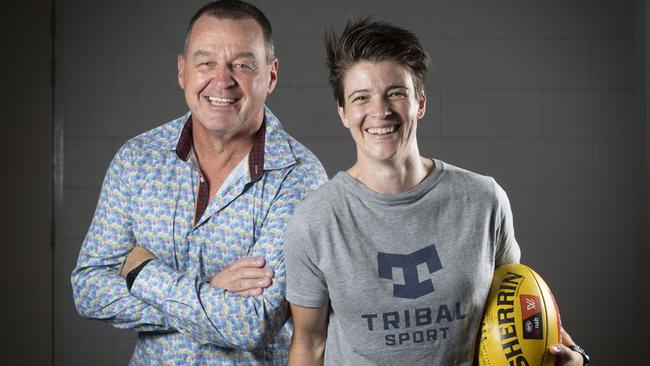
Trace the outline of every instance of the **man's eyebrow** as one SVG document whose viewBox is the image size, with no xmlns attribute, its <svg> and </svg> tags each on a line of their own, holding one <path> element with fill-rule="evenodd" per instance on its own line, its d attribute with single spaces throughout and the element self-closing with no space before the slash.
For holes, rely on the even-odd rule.
<svg viewBox="0 0 650 366">
<path fill-rule="evenodd" d="M 255 54 L 251 52 L 243 52 L 238 54 L 237 54 L 232 58 L 233 60 L 240 59 L 244 58 L 255 59 Z M 195 57 L 209 57 L 212 53 L 206 50 L 198 50 L 193 53 L 194 58 Z"/>
<path fill-rule="evenodd" d="M 369 89 L 358 89 L 360 90 L 356 90 L 349 94 L 347 97 L 348 98 L 352 97 L 355 94 L 365 92 L 369 92 Z"/>
<path fill-rule="evenodd" d="M 233 57 L 233 59 L 248 58 L 256 59 L 255 58 L 255 54 L 251 52 L 243 52 L 238 54 Z"/>
<path fill-rule="evenodd" d="M 210 52 L 209 52 L 205 50 L 198 50 L 193 53 L 194 58 L 195 57 L 206 57 L 210 55 Z"/>
</svg>

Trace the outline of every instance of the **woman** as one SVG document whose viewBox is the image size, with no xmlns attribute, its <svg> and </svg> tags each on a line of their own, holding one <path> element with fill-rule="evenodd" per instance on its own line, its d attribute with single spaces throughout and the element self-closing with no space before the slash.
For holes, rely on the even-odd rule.
<svg viewBox="0 0 650 366">
<path fill-rule="evenodd" d="M 514 236 L 510 206 L 506 194 L 494 180 L 420 155 L 416 135 L 418 121 L 424 116 L 426 108 L 424 81 L 428 66 L 428 57 L 418 39 L 410 32 L 385 23 L 362 20 L 348 25 L 339 38 L 330 33 L 326 39 L 330 77 L 342 123 L 349 129 L 357 147 L 357 162 L 345 172 L 341 172 L 311 195 L 297 208 L 286 234 L 287 298 L 291 305 L 294 326 L 289 365 L 399 365 L 472 365 L 476 339 L 494 268 L 502 264 L 520 261 L 520 251 Z M 559 347 L 569 364 L 581 365 L 581 355 Z"/>
</svg>

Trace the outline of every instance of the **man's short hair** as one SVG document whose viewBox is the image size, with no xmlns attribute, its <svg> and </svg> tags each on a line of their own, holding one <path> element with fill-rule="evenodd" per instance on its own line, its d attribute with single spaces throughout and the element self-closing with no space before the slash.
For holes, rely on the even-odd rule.
<svg viewBox="0 0 650 366">
<path fill-rule="evenodd" d="M 356 63 L 363 60 L 372 62 L 389 61 L 395 61 L 404 66 L 411 72 L 415 88 L 416 98 L 418 98 L 423 90 L 429 63 L 429 57 L 417 37 L 412 32 L 383 21 L 375 21 L 368 18 L 349 21 L 341 35 L 337 37 L 333 31 L 327 32 L 324 39 L 327 55 L 327 64 L 329 71 L 329 82 L 333 89 L 335 98 L 339 106 L 344 106 L 343 80 L 346 71 Z"/>
<path fill-rule="evenodd" d="M 183 54 L 186 54 L 189 41 L 194 23 L 203 15 L 206 14 L 219 19 L 229 19 L 234 20 L 251 19 L 257 22 L 260 26 L 262 30 L 266 47 L 266 60 L 269 64 L 275 59 L 274 50 L 274 45 L 272 37 L 272 28 L 268 19 L 263 12 L 253 5 L 244 1 L 238 0 L 218 0 L 205 5 L 198 10 L 191 19 L 188 25 L 184 45 Z"/>
</svg>

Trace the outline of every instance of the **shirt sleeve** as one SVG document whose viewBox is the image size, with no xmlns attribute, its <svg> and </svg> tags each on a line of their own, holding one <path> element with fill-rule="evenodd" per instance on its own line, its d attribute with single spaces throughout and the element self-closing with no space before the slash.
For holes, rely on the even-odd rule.
<svg viewBox="0 0 650 366">
<path fill-rule="evenodd" d="M 496 267 L 504 264 L 513 263 L 519 263 L 521 254 L 520 249 L 515 237 L 513 221 L 513 216 L 509 200 L 505 191 L 494 181 L 498 206 L 498 223 L 496 231 L 496 248 L 495 263 Z"/>
<path fill-rule="evenodd" d="M 104 180 L 96 210 L 89 229 L 81 248 L 76 267 L 73 272 L 71 280 L 75 304 L 78 312 L 84 317 L 103 320 L 118 328 L 131 329 L 138 331 L 167 331 L 171 330 L 163 313 L 155 307 L 131 295 L 127 289 L 125 280 L 120 276 L 121 267 L 128 253 L 136 244 L 132 229 L 132 223 L 129 211 L 130 195 L 127 182 L 129 149 L 126 144 L 113 159 Z"/>
<path fill-rule="evenodd" d="M 314 247 L 315 243 L 310 234 L 303 212 L 308 211 L 299 209 L 292 218 L 287 229 L 285 236 L 285 243 L 287 275 L 287 300 L 293 304 L 305 307 L 320 307 L 329 303 L 329 293 L 326 281 L 322 272 L 318 267 Z"/>
<path fill-rule="evenodd" d="M 314 189 L 323 182 L 326 176 L 319 163 L 319 169 L 296 167 L 285 181 L 273 201 L 259 230 L 256 241 L 250 252 L 250 257 L 262 257 L 266 259 L 266 268 L 276 271 L 272 286 L 265 289 L 261 296 L 240 296 L 209 285 L 195 272 L 180 272 L 158 260 L 154 260 L 144 267 L 134 282 L 131 293 L 146 302 L 152 304 L 166 313 L 172 327 L 192 337 L 202 343 L 211 343 L 224 347 L 248 350 L 255 350 L 269 343 L 288 319 L 288 309 L 285 297 L 284 231 L 297 203 L 303 199 L 305 194 Z"/>
</svg>

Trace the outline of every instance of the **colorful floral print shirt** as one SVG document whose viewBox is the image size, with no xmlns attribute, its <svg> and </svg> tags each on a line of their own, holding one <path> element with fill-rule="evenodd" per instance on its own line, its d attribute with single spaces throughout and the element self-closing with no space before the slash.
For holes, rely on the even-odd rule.
<svg viewBox="0 0 650 366">
<path fill-rule="evenodd" d="M 196 209 L 201 180 L 200 172 L 188 158 L 188 128 L 192 128 L 189 114 L 129 140 L 117 153 L 107 172 L 92 223 L 81 249 L 77 265 L 71 276 L 76 307 L 82 316 L 105 321 L 116 327 L 138 331 L 138 339 L 130 365 L 286 365 L 291 332 L 285 293 L 285 276 L 283 236 L 287 222 L 297 203 L 327 179 L 323 166 L 312 153 L 285 132 L 277 118 L 265 108 L 265 119 L 249 157 L 249 173 L 239 175 L 212 198 L 202 214 Z M 273 283 L 261 296 L 242 297 L 209 285 L 207 281 L 219 271 L 242 257 L 261 257 L 266 259 L 266 267 L 276 271 Z M 136 245 L 149 249 L 158 257 L 143 267 L 129 292 L 119 271 L 130 249 Z"/>
</svg>

